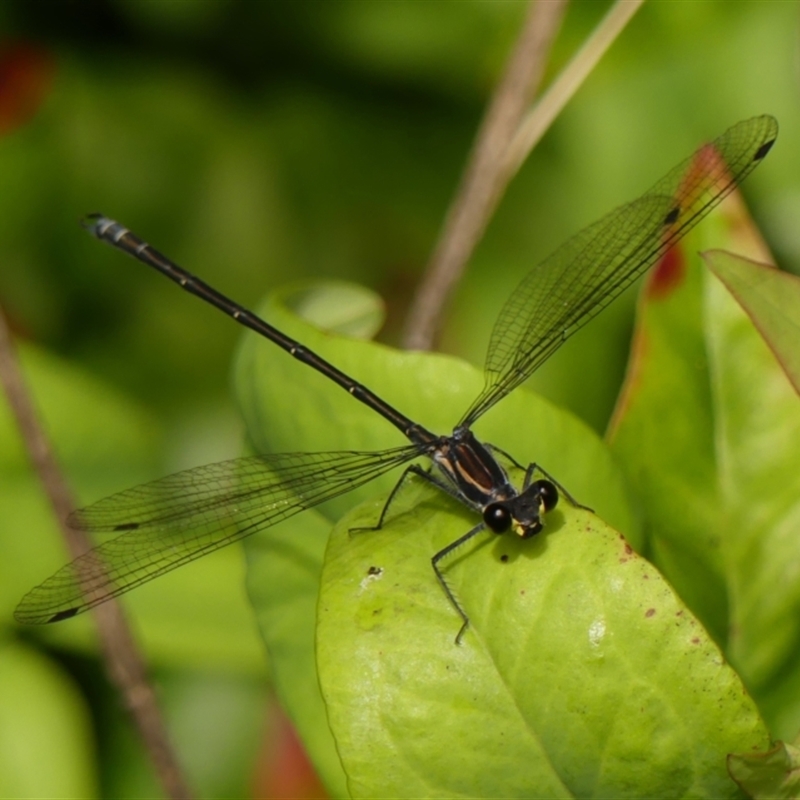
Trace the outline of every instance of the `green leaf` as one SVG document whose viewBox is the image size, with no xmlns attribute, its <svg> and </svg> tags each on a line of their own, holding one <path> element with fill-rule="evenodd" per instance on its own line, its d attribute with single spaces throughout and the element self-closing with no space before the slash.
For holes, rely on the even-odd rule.
<svg viewBox="0 0 800 800">
<path fill-rule="evenodd" d="M 330 794 L 335 797 L 347 796 L 346 784 L 336 747 L 327 723 L 327 714 L 318 683 L 315 650 L 315 635 L 319 581 L 331 522 L 317 511 L 311 510 L 302 514 L 302 527 L 292 520 L 276 526 L 247 540 L 245 548 L 247 563 L 247 589 L 269 657 L 274 687 L 301 738 Z"/>
<path fill-rule="evenodd" d="M 691 252 L 697 249 L 698 234 L 692 233 L 652 272 L 642 292 L 628 373 L 609 432 L 611 444 L 646 510 L 649 554 L 719 643 L 726 642 L 728 615 L 723 559 L 719 550 L 720 532 L 716 475 L 716 442 L 714 434 L 714 407 L 703 327 L 703 276 Z"/>
<path fill-rule="evenodd" d="M 754 704 L 712 641 L 654 568 L 594 515 L 566 504 L 552 514 L 547 531 L 531 541 L 485 533 L 446 562 L 445 576 L 471 621 L 460 647 L 453 642 L 461 621 L 434 578 L 429 557 L 463 533 L 474 522 L 467 510 L 427 488 L 425 502 L 403 507 L 379 533 L 351 534 L 351 528 L 371 524 L 381 509 L 381 500 L 363 505 L 339 523 L 330 541 L 319 602 L 318 665 L 331 726 L 354 797 L 730 797 L 739 795 L 725 768 L 727 752 L 768 748 L 769 738 Z"/>
<path fill-rule="evenodd" d="M 329 527 L 346 510 L 362 500 L 391 490 L 400 475 L 389 475 L 318 510 L 305 513 L 248 539 L 248 586 L 271 659 L 277 690 L 330 792 L 338 796 L 346 794 L 344 778 L 319 689 L 313 643 L 318 591 Z M 403 444 L 403 437 L 380 417 L 326 379 L 259 337 L 249 335 L 242 344 L 235 371 L 237 393 L 251 440 L 259 451 L 306 451 L 383 448 Z M 439 355 L 401 352 L 376 344 L 345 339 L 321 331 L 295 317 L 285 306 L 296 307 L 306 290 L 299 288 L 273 295 L 261 311 L 266 319 L 380 394 L 405 413 L 436 431 L 448 432 L 483 384 L 480 373 L 462 362 Z M 636 541 L 638 532 L 615 464 L 600 439 L 584 423 L 524 390 L 517 390 L 476 426 L 478 435 L 512 452 L 520 461 L 535 458 L 583 502 L 591 504 Z M 430 590 L 441 593 L 430 567 L 431 551 L 425 536 L 409 535 Z M 398 495 L 398 507 L 413 506 L 418 494 L 410 486 Z M 479 520 L 465 509 L 460 519 L 462 534 Z M 451 617 L 445 644 L 449 647 L 457 629 Z M 455 501 L 436 495 L 442 509 L 451 509 Z M 365 534 L 356 539 L 368 548 L 374 534 Z M 335 303 L 342 304 L 341 285 L 335 285 Z"/>
<path fill-rule="evenodd" d="M 800 393 L 800 315 L 800 279 L 796 276 L 780 271 L 767 264 L 763 264 L 722 251 L 711 251 L 703 256 L 708 266 L 725 285 L 749 316 L 783 368 L 796 390 Z"/>
<path fill-rule="evenodd" d="M 0 643 L 0 798 L 89 798 L 97 796 L 93 740 L 89 713 L 76 686 L 54 663 L 30 648 L 5 641 Z"/>
<path fill-rule="evenodd" d="M 728 765 L 731 775 L 748 795 L 756 800 L 795 800 L 800 797 L 800 752 L 797 748 L 779 741 L 768 753 L 731 754 L 728 759 Z"/>
<path fill-rule="evenodd" d="M 796 536 L 800 516 L 800 400 L 778 361 L 744 312 L 716 278 L 709 274 L 695 252 L 708 246 L 709 240 L 759 255 L 759 241 L 741 212 L 730 206 L 690 236 L 652 276 L 643 293 L 627 384 L 618 408 L 612 435 L 613 447 L 646 508 L 650 545 L 655 562 L 711 631 L 758 700 L 775 736 L 792 736 L 800 726 L 800 585 L 795 577 L 800 566 L 800 539 Z"/>
</svg>

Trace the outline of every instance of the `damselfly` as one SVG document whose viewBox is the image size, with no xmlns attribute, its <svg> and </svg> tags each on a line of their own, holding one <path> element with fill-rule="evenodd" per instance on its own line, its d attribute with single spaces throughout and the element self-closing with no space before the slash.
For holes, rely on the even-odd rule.
<svg viewBox="0 0 800 800">
<path fill-rule="evenodd" d="M 365 484 L 392 469 L 427 456 L 431 468 L 409 465 L 384 506 L 376 527 L 382 527 L 388 507 L 407 474 L 418 475 L 481 514 L 481 521 L 431 558 L 434 575 L 463 622 L 455 640 L 459 642 L 470 621 L 445 580 L 441 561 L 484 529 L 499 534 L 510 531 L 524 539 L 539 533 L 564 489 L 534 462 L 527 467 L 519 491 L 497 457 L 498 452 L 520 467 L 507 453 L 477 440 L 470 429 L 474 422 L 525 380 L 563 344 L 651 266 L 747 176 L 767 154 L 777 137 L 777 121 L 768 115 L 742 121 L 677 166 L 642 197 L 616 209 L 566 242 L 528 274 L 507 300 L 495 324 L 486 356 L 484 388 L 448 436 L 428 431 L 326 361 L 175 264 L 120 224 L 101 215 L 91 215 L 84 224 L 96 237 L 132 255 L 290 353 L 295 358 L 322 373 L 400 430 L 410 444 L 386 450 L 272 454 L 238 459 L 191 469 L 115 494 L 71 515 L 69 525 L 85 530 L 121 534 L 74 560 L 27 594 L 16 609 L 15 618 L 22 623 L 46 623 L 67 619 L 186 563 Z"/>
</svg>

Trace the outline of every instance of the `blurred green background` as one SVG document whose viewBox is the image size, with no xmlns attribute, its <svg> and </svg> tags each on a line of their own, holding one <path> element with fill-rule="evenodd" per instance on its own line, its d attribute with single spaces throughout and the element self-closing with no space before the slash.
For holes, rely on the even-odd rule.
<svg viewBox="0 0 800 800">
<path fill-rule="evenodd" d="M 240 333 L 234 324 L 149 271 L 92 240 L 76 224 L 85 212 L 102 210 L 232 297 L 251 306 L 276 285 L 303 277 L 337 277 L 366 284 L 384 296 L 389 316 L 381 340 L 396 344 L 414 286 L 431 251 L 481 115 L 528 5 L 511 1 L 342 0 L 251 2 L 228 0 L 73 0 L 66 2 L 5 1 L 0 9 L 0 302 L 20 343 L 27 374 L 65 470 L 81 503 L 163 473 L 239 454 L 242 430 L 229 391 L 230 358 Z M 745 186 L 746 199 L 782 267 L 800 270 L 800 115 L 798 111 L 798 3 L 653 2 L 645 5 L 559 118 L 511 186 L 449 309 L 440 348 L 480 364 L 496 312 L 518 279 L 570 233 L 646 189 L 698 145 L 740 119 L 768 111 L 782 123 L 776 150 Z M 0 421 L 0 754 L 0 796 L 158 796 L 158 789 L 118 701 L 103 680 L 87 619 L 44 630 L 20 630 L 9 621 L 20 595 L 64 562 L 63 551 L 2 399 Z M 276 784 L 277 752 L 294 764 L 294 748 L 269 700 L 269 676 L 241 586 L 241 555 L 234 547 L 136 592 L 127 603 L 153 669 L 179 751 L 198 793 L 208 797 L 314 795 L 313 780 L 299 771 L 295 784 Z M 624 371 L 635 295 L 631 292 L 567 344 L 531 381 L 535 388 L 604 431 Z M 556 74 L 610 6 L 595 1 L 571 3 L 546 75 Z"/>
</svg>

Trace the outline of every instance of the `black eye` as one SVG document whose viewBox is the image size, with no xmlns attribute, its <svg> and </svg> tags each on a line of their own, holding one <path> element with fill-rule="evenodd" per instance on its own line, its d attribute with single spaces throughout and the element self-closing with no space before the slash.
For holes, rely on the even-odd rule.
<svg viewBox="0 0 800 800">
<path fill-rule="evenodd" d="M 546 513 L 556 507 L 559 497 L 558 491 L 553 483 L 547 480 L 540 480 L 536 482 L 539 495 Z"/>
<path fill-rule="evenodd" d="M 494 503 L 489 505 L 484 509 L 483 516 L 484 521 L 488 528 L 496 533 L 503 533 L 510 529 L 512 521 L 511 512 L 504 506 L 498 503 Z"/>
</svg>

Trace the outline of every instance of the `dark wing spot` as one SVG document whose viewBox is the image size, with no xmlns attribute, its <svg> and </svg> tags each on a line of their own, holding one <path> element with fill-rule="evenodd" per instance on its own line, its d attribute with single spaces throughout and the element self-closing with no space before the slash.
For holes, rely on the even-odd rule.
<svg viewBox="0 0 800 800">
<path fill-rule="evenodd" d="M 73 617 L 77 615 L 79 609 L 76 607 L 61 611 L 60 611 L 53 615 L 48 621 L 49 623 L 61 621 Z"/>
<path fill-rule="evenodd" d="M 765 157 L 775 143 L 775 138 L 769 141 L 764 143 L 756 152 L 753 158 L 754 163 L 755 162 L 759 161 Z"/>
<path fill-rule="evenodd" d="M 137 522 L 130 522 L 128 523 L 124 523 L 114 526 L 114 531 L 122 531 L 133 530 L 138 529 L 140 524 Z"/>
<path fill-rule="evenodd" d="M 664 219 L 664 225 L 671 225 L 675 223 L 679 217 L 681 211 L 680 206 L 677 206 L 668 212 Z"/>
</svg>

